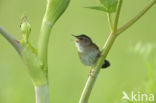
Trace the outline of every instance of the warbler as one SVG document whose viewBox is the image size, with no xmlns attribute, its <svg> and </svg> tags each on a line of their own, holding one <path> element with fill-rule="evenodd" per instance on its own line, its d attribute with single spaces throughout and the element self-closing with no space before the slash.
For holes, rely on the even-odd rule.
<svg viewBox="0 0 156 103">
<path fill-rule="evenodd" d="M 80 35 L 75 36 L 77 35 L 71 35 L 73 36 L 77 39 L 74 41 L 76 46 L 78 50 L 78 54 L 81 61 L 84 65 L 90 66 L 92 67 L 96 62 L 99 57 L 100 57 L 101 53 L 97 45 L 92 41 L 90 37 L 84 34 L 82 34 Z M 110 62 L 108 60 L 104 60 L 104 62 L 102 66 L 102 68 L 106 68 L 110 66 Z"/>
</svg>

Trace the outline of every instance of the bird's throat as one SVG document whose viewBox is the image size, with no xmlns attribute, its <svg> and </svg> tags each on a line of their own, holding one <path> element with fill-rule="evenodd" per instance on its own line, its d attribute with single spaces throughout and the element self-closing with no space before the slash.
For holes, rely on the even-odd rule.
<svg viewBox="0 0 156 103">
<path fill-rule="evenodd" d="M 78 50 L 78 52 L 86 52 L 86 48 L 87 49 L 84 45 L 83 47 L 80 43 L 75 43 Z"/>
</svg>

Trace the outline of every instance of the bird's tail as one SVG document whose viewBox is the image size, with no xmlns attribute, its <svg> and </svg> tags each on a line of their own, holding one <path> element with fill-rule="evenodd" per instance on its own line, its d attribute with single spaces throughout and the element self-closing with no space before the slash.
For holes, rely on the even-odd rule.
<svg viewBox="0 0 156 103">
<path fill-rule="evenodd" d="M 102 69 L 105 69 L 110 66 L 110 62 L 108 60 L 104 60 L 104 64 L 102 65 Z"/>
</svg>

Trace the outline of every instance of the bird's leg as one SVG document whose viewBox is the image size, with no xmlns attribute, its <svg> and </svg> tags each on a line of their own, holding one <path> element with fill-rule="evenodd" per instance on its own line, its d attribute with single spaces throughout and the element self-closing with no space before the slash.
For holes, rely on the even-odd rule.
<svg viewBox="0 0 156 103">
<path fill-rule="evenodd" d="M 93 75 L 92 75 L 94 72 L 94 70 L 92 66 L 89 73 L 89 76 L 93 77 Z"/>
<path fill-rule="evenodd" d="M 92 69 L 93 71 L 92 67 L 89 72 L 89 76 L 93 75 L 92 74 Z"/>
</svg>

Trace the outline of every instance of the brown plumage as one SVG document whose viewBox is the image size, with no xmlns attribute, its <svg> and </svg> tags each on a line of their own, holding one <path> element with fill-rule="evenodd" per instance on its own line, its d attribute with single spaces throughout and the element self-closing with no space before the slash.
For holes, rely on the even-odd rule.
<svg viewBox="0 0 156 103">
<path fill-rule="evenodd" d="M 77 48 L 78 48 L 78 53 L 81 61 L 84 65 L 93 66 L 100 55 L 101 53 L 98 47 L 95 43 L 92 42 L 91 38 L 83 34 L 78 36 L 72 35 L 75 37 L 76 37 L 75 43 Z M 106 67 L 110 66 L 110 65 L 109 61 L 105 60 L 103 65 L 102 68 L 106 68 Z"/>
</svg>

